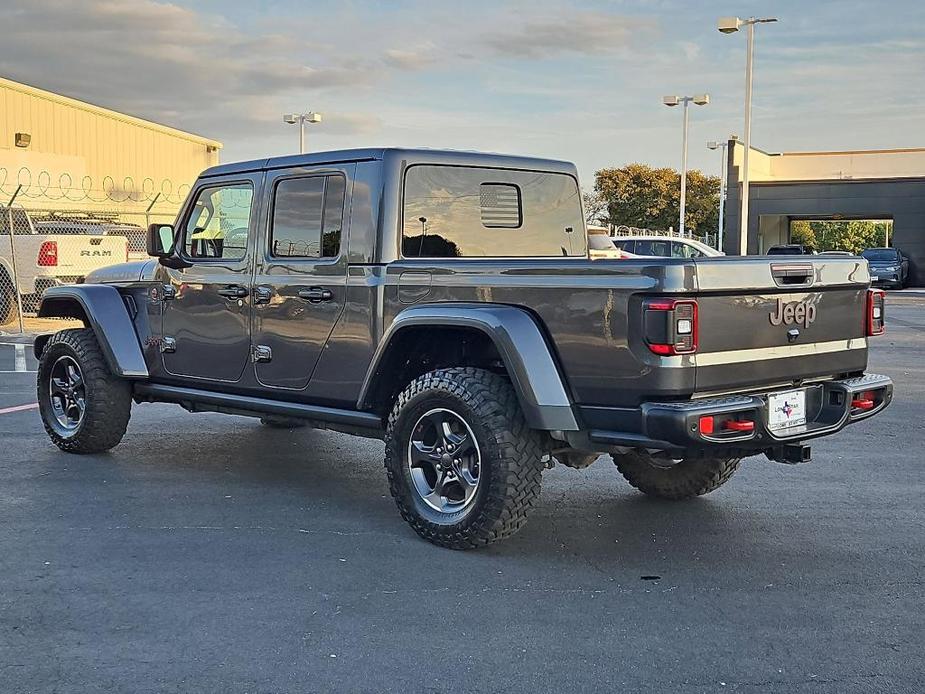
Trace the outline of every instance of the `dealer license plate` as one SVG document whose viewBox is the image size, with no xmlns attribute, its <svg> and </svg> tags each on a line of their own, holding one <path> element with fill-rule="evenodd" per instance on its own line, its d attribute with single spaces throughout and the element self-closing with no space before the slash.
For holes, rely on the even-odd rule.
<svg viewBox="0 0 925 694">
<path fill-rule="evenodd" d="M 879 276 L 875 275 L 871 275 L 871 280 L 872 282 L 876 282 L 879 281 Z"/>
<path fill-rule="evenodd" d="M 806 389 L 800 389 L 772 394 L 768 396 L 769 416 L 768 414 L 769 428 L 773 430 L 785 429 L 806 424 Z"/>
</svg>

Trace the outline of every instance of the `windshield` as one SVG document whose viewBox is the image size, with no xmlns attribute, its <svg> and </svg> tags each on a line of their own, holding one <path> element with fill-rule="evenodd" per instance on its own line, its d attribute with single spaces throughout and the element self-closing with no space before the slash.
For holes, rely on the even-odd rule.
<svg viewBox="0 0 925 694">
<path fill-rule="evenodd" d="M 879 261 L 898 261 L 898 252 L 894 249 L 867 249 L 862 252 L 862 256 L 868 260 Z"/>
<path fill-rule="evenodd" d="M 593 250 L 612 250 L 616 247 L 608 236 L 601 234 L 588 234 L 588 240 L 589 248 Z"/>
<path fill-rule="evenodd" d="M 800 255 L 804 254 L 804 248 L 801 246 L 776 246 L 771 248 L 767 251 L 767 255 Z"/>
</svg>

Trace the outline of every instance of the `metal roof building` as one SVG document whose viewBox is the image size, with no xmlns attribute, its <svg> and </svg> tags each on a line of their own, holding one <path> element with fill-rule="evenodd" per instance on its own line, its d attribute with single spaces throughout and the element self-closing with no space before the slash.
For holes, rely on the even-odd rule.
<svg viewBox="0 0 925 694">
<path fill-rule="evenodd" d="M 5 204 L 20 185 L 19 205 L 74 210 L 114 209 L 143 212 L 155 199 L 157 207 L 177 206 L 201 170 L 219 163 L 220 142 L 6 79 L 0 78 L 0 204 Z"/>
</svg>

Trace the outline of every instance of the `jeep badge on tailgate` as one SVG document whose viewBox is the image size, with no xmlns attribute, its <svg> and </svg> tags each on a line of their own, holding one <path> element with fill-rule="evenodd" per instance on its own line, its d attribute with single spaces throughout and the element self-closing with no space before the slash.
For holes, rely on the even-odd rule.
<svg viewBox="0 0 925 694">
<path fill-rule="evenodd" d="M 776 311 L 769 313 L 770 323 L 775 326 L 783 324 L 789 325 L 794 324 L 801 325 L 806 328 L 815 321 L 816 317 L 817 309 L 815 305 L 805 301 L 784 303 L 781 299 L 777 299 Z"/>
</svg>

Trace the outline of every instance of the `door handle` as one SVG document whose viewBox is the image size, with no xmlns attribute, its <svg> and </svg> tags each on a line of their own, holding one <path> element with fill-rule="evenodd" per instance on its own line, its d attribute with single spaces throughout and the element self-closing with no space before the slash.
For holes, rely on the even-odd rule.
<svg viewBox="0 0 925 694">
<path fill-rule="evenodd" d="M 248 289 L 239 285 L 230 285 L 217 290 L 217 293 L 223 297 L 235 299 L 246 298 L 249 293 Z"/>
<path fill-rule="evenodd" d="M 254 305 L 268 304 L 272 301 L 273 291 L 271 287 L 263 286 L 259 286 L 254 289 Z"/>
<path fill-rule="evenodd" d="M 299 298 L 305 299 L 312 303 L 318 303 L 331 300 L 333 298 L 333 294 L 330 290 L 320 287 L 309 287 L 311 288 L 299 289 L 298 294 Z"/>
</svg>

